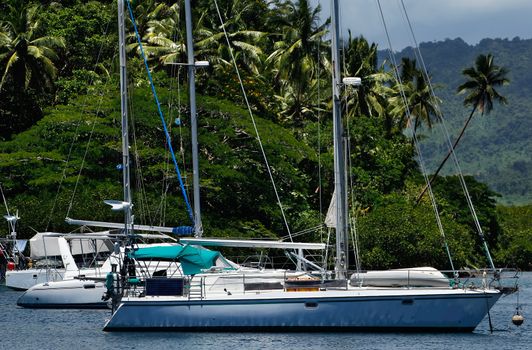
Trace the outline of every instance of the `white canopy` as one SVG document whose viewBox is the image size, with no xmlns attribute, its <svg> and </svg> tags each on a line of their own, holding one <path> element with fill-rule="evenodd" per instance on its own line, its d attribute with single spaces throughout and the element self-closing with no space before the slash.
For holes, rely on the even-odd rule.
<svg viewBox="0 0 532 350">
<path fill-rule="evenodd" d="M 60 234 L 52 232 L 39 232 L 29 240 L 30 244 L 30 257 L 33 259 L 37 259 L 49 256 L 57 256 L 61 255 L 59 248 L 58 237 L 66 238 L 71 248 L 72 255 L 89 254 L 100 252 L 108 252 L 113 250 L 113 244 L 109 236 L 108 237 L 109 231 L 105 231 L 103 232 L 89 233 L 87 238 L 82 238 L 82 235 L 78 234 L 69 237 L 69 234 Z"/>
</svg>

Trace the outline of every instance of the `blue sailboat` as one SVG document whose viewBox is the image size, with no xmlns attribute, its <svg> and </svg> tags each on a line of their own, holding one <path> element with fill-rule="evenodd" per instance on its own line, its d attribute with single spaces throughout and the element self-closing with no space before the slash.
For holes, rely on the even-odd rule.
<svg viewBox="0 0 532 350">
<path fill-rule="evenodd" d="M 446 276 L 434 269 L 426 268 L 395 270 L 370 274 L 349 274 L 347 258 L 347 221 L 345 169 L 342 139 L 342 120 L 340 104 L 340 91 L 338 1 L 332 0 L 332 26 L 334 147 L 336 197 L 335 201 L 336 255 L 334 272 L 319 270 L 315 274 L 304 271 L 295 271 L 246 268 L 238 265 L 218 266 L 206 255 L 205 260 L 199 256 L 193 257 L 205 263 L 201 269 L 196 266 L 181 276 L 146 281 L 144 289 L 137 288 L 124 294 L 118 307 L 104 327 L 104 331 L 151 331 L 172 330 L 195 331 L 331 331 L 362 330 L 451 331 L 468 332 L 474 330 L 501 296 L 501 291 L 488 283 L 465 286 L 451 283 Z M 194 178 L 195 237 L 179 240 L 188 247 L 269 247 L 298 251 L 303 262 L 302 251 L 309 249 L 326 249 L 324 244 L 209 239 L 203 238 L 199 206 L 199 182 Z M 187 36 L 188 64 L 190 71 L 193 151 L 197 146 L 193 87 L 194 58 L 192 42 L 190 0 L 185 0 Z M 170 258 L 183 262 L 183 250 L 173 252 L 169 250 L 139 250 L 136 254 L 155 259 Z M 194 173 L 197 177 L 197 150 L 193 153 Z M 118 0 L 119 11 L 123 11 L 124 1 Z M 396 282 L 383 284 L 382 280 L 391 279 Z M 150 288 L 150 283 L 157 283 L 159 288 Z M 169 288 L 161 289 L 161 283 Z"/>
</svg>

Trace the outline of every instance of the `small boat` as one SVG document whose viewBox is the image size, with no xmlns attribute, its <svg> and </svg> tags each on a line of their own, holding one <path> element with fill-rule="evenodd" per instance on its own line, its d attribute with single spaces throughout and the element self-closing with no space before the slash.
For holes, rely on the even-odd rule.
<svg viewBox="0 0 532 350">
<path fill-rule="evenodd" d="M 17 300 L 17 305 L 22 307 L 29 308 L 107 308 L 108 304 L 107 299 L 103 297 L 107 291 L 106 280 L 108 273 L 112 272 L 112 264 L 119 266 L 124 256 L 124 251 L 122 247 L 122 251 L 118 254 L 112 253 L 98 270 L 91 274 L 77 274 L 72 276 L 66 275 L 62 280 L 48 281 L 36 284 L 27 289 Z M 136 271 L 140 276 L 166 275 L 174 275 L 179 266 L 174 266 L 172 269 L 170 263 L 162 261 L 145 261 L 137 263 Z M 177 243 L 165 243 L 137 244 L 137 248 L 171 246 Z M 165 235 L 151 234 L 153 235 L 142 235 L 152 239 L 158 239 L 165 238 L 170 241 L 176 241 L 172 238 Z"/>
<path fill-rule="evenodd" d="M 380 271 L 370 271 L 356 272 L 351 275 L 350 284 L 355 286 L 360 285 L 378 287 L 439 287 L 443 288 L 448 287 L 451 285 L 449 278 L 437 269 L 430 267 L 417 267 L 419 268 L 396 269 Z"/>
<path fill-rule="evenodd" d="M 47 232 L 38 233 L 29 240 L 32 263 L 32 268 L 6 271 L 6 287 L 17 290 L 26 290 L 37 284 L 72 278 L 79 275 L 92 276 L 102 276 L 101 265 L 113 247 L 108 231 L 104 232 L 94 233 L 88 236 Z M 79 257 L 82 263 L 84 259 L 88 266 L 84 265 L 78 267 L 75 258 Z"/>
<path fill-rule="evenodd" d="M 105 282 L 102 277 L 101 281 L 92 279 L 87 280 L 83 279 L 74 279 L 46 282 L 35 285 L 30 288 L 21 295 L 17 301 L 17 305 L 26 308 L 107 308 L 107 302 L 102 299 L 106 289 Z"/>
</svg>

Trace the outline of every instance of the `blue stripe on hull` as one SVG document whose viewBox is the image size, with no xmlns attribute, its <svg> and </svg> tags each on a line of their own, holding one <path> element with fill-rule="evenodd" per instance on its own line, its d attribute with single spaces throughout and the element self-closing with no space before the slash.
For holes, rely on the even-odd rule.
<svg viewBox="0 0 532 350">
<path fill-rule="evenodd" d="M 107 309 L 109 308 L 106 302 L 100 303 L 91 303 L 69 304 L 62 303 L 56 304 L 27 304 L 17 303 L 17 305 L 24 308 L 37 309 Z"/>
<path fill-rule="evenodd" d="M 357 326 L 347 327 L 306 327 L 284 326 L 260 327 L 252 326 L 244 327 L 223 326 L 219 327 L 178 327 L 150 328 L 142 327 L 136 328 L 126 327 L 122 328 L 118 327 L 106 327 L 103 331 L 114 332 L 140 332 L 144 331 L 155 332 L 250 332 L 271 333 L 326 332 L 337 333 L 342 332 L 380 332 L 384 333 L 389 332 L 418 333 L 446 333 L 450 332 L 457 333 L 469 333 L 474 331 L 475 327 L 439 327 L 361 327 Z"/>
</svg>

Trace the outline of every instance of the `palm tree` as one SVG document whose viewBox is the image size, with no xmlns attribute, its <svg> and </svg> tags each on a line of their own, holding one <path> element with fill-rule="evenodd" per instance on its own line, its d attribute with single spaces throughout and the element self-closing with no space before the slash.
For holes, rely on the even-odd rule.
<svg viewBox="0 0 532 350">
<path fill-rule="evenodd" d="M 223 26 L 226 32 L 236 60 L 239 67 L 246 69 L 246 71 L 254 75 L 260 75 L 259 71 L 262 61 L 263 52 L 260 45 L 261 40 L 267 36 L 267 33 L 259 30 L 252 30 L 248 29 L 245 21 L 246 15 L 254 9 L 253 4 L 243 4 L 239 1 L 235 1 L 230 8 L 222 16 L 224 21 Z M 207 9 L 197 24 L 198 39 L 195 43 L 195 49 L 198 57 L 202 57 L 208 60 L 216 71 L 223 72 L 233 67 L 232 58 L 222 26 L 217 15 L 212 19 Z"/>
<path fill-rule="evenodd" d="M 179 62 L 184 62 L 185 48 L 183 35 L 179 32 L 180 22 L 180 8 L 178 3 L 169 6 L 164 3 L 157 3 L 152 1 L 144 4 L 139 4 L 136 9 L 140 14 L 140 20 L 141 25 L 138 26 L 139 34 L 142 38 L 144 51 L 149 59 L 155 59 L 163 64 Z M 137 40 L 134 37 L 135 33 L 130 33 L 130 37 L 131 44 L 128 45 L 128 50 L 140 50 Z M 138 23 L 139 18 L 135 18 Z"/>
<path fill-rule="evenodd" d="M 413 117 L 412 131 L 415 134 L 423 121 L 429 129 L 433 127 L 434 119 L 437 121 L 440 117 L 439 105 L 441 102 L 438 98 L 432 95 L 432 92 L 422 72 L 416 66 L 416 61 L 408 58 L 402 58 L 401 82 L 406 100 L 406 105 L 400 92 L 398 90 L 395 95 L 390 101 L 393 106 L 391 113 L 400 117 L 399 126 L 401 130 L 409 126 L 409 117 Z"/>
<path fill-rule="evenodd" d="M 368 116 L 383 117 L 386 113 L 386 108 L 389 94 L 392 92 L 388 87 L 388 83 L 393 79 L 391 75 L 378 67 L 377 45 L 373 43 L 370 46 L 368 42 L 363 36 L 352 38 L 350 30 L 345 50 L 345 71 L 344 76 L 362 77 L 362 83 L 356 90 L 356 95 L 348 92 L 347 97 L 347 105 L 351 114 L 355 114 Z"/>
<path fill-rule="evenodd" d="M 448 153 L 430 179 L 429 184 L 432 183 L 452 153 L 456 148 L 472 118 L 476 110 L 480 111 L 481 115 L 489 114 L 493 108 L 493 102 L 497 101 L 502 104 L 507 104 L 506 98 L 498 93 L 494 88 L 505 85 L 509 83 L 507 76 L 508 72 L 506 68 L 498 66 L 493 63 L 494 59 L 492 54 L 484 55 L 481 54 L 476 58 L 475 67 L 470 67 L 463 70 L 462 73 L 468 80 L 459 86 L 457 90 L 458 94 L 469 93 L 464 100 L 464 106 L 472 106 L 472 110 L 461 131 Z M 428 186 L 427 185 L 418 198 L 418 202 L 422 197 Z"/>
<path fill-rule="evenodd" d="M 2 70 L 2 77 L 0 81 L 0 91 L 9 77 L 14 84 L 20 86 L 25 90 L 30 86 L 40 89 L 51 88 L 53 80 L 57 74 L 57 69 L 53 62 L 59 60 L 55 49 L 66 47 L 62 37 L 40 36 L 40 23 L 38 15 L 38 6 L 34 4 L 24 4 L 24 1 L 14 1 L 7 5 L 7 10 L 0 23 L 0 66 Z"/>
<path fill-rule="evenodd" d="M 327 32 L 328 21 L 318 26 L 320 5 L 313 9 L 308 0 L 299 0 L 295 2 L 289 1 L 278 5 L 279 16 L 275 19 L 281 30 L 276 36 L 281 39 L 274 42 L 274 50 L 267 59 L 267 63 L 273 65 L 275 72 L 274 81 L 280 82 L 278 88 L 280 92 L 279 96 L 289 96 L 290 104 L 280 113 L 291 119 L 297 124 L 301 123 L 310 106 L 307 98 L 307 89 L 312 86 L 318 86 L 312 81 L 318 78 L 318 66 L 326 61 L 326 54 L 321 54 L 328 48 L 322 39 Z M 319 56 L 323 62 L 319 62 Z"/>
</svg>

